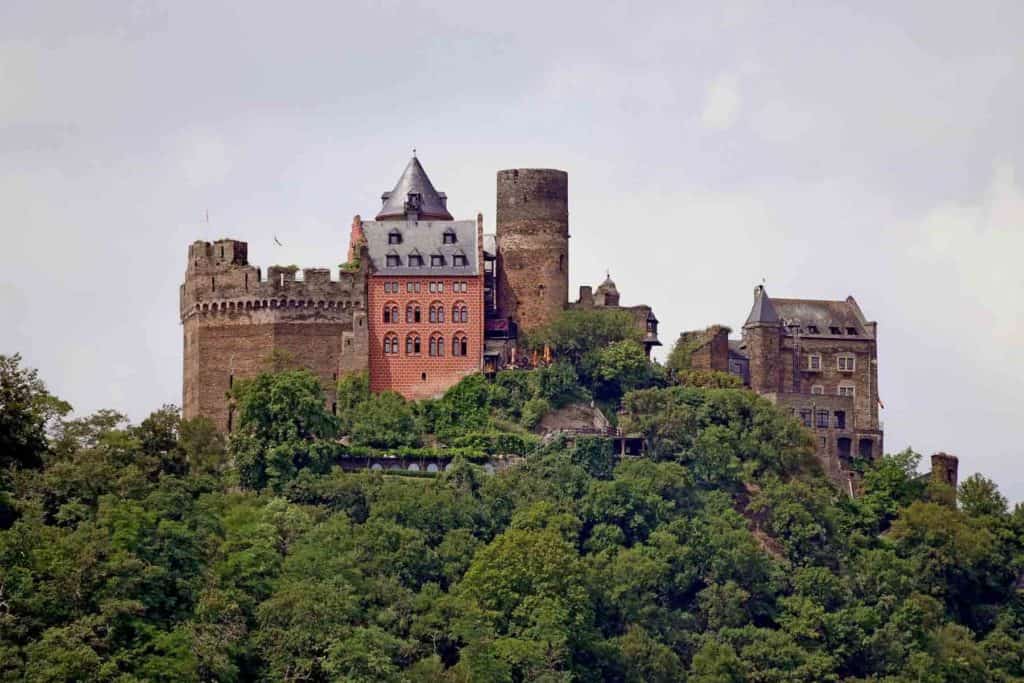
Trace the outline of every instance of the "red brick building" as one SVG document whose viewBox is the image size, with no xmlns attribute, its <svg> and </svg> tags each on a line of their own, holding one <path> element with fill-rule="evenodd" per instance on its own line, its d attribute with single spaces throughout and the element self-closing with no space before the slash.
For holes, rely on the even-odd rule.
<svg viewBox="0 0 1024 683">
<path fill-rule="evenodd" d="M 436 191 L 416 157 L 412 158 L 393 190 L 382 196 L 383 206 L 373 222 L 362 222 L 357 216 L 353 226 L 353 240 L 364 241 L 370 262 L 367 289 L 368 347 L 371 391 L 395 391 L 410 399 L 438 396 L 464 376 L 481 370 L 484 333 L 484 303 L 482 219 L 455 221 L 447 211 L 445 194 Z"/>
</svg>

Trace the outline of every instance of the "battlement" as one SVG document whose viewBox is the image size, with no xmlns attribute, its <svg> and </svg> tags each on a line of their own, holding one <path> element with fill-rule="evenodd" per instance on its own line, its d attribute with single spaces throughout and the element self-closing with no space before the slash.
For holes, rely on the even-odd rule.
<svg viewBox="0 0 1024 683">
<path fill-rule="evenodd" d="M 188 265 L 180 293 L 180 314 L 182 322 L 193 316 L 246 313 L 253 311 L 273 311 L 277 314 L 286 313 L 290 316 L 308 317 L 310 313 L 330 317 L 331 313 L 349 312 L 365 307 L 366 264 L 356 271 L 338 270 L 337 279 L 333 279 L 329 268 L 300 268 L 292 265 L 275 265 L 267 268 L 265 278 L 261 268 L 248 264 L 247 243 L 239 240 L 223 239 L 213 242 L 197 241 L 190 245 L 188 252 Z"/>
</svg>

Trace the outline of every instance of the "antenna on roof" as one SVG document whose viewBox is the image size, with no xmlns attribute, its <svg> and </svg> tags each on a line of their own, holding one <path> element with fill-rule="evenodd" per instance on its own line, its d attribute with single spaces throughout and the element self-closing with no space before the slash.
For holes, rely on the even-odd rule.
<svg viewBox="0 0 1024 683">
<path fill-rule="evenodd" d="M 205 222 L 208 226 L 209 224 L 209 212 L 207 208 L 205 211 Z"/>
<path fill-rule="evenodd" d="M 412 155 L 415 159 L 417 153 L 415 147 L 413 147 L 412 150 Z"/>
</svg>

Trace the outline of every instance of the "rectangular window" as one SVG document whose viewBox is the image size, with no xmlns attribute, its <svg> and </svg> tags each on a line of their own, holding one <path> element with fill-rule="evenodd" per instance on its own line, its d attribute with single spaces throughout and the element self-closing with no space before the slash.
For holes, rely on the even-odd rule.
<svg viewBox="0 0 1024 683">
<path fill-rule="evenodd" d="M 406 282 L 406 291 L 408 292 L 412 292 L 414 291 L 413 286 L 414 283 L 410 282 Z"/>
<path fill-rule="evenodd" d="M 820 409 L 816 411 L 816 426 L 819 428 L 827 428 L 829 425 L 829 410 L 820 410 Z"/>
<path fill-rule="evenodd" d="M 844 355 L 842 356 L 838 356 L 837 360 L 838 370 L 842 372 L 852 372 L 855 368 L 855 356 L 849 355 Z"/>
<path fill-rule="evenodd" d="M 846 429 L 845 411 L 834 411 L 835 423 L 835 427 L 838 429 Z"/>
<path fill-rule="evenodd" d="M 813 385 L 811 388 L 811 395 L 821 395 L 825 394 L 823 385 Z"/>
<path fill-rule="evenodd" d="M 809 409 L 800 409 L 800 418 L 805 427 L 812 427 L 812 411 Z"/>
<path fill-rule="evenodd" d="M 432 292 L 436 292 L 436 283 L 434 282 L 430 282 L 429 285 L 429 291 Z"/>
<path fill-rule="evenodd" d="M 843 396 L 854 397 L 855 393 L 855 389 L 853 385 L 841 385 L 838 389 L 838 395 Z"/>
<path fill-rule="evenodd" d="M 808 369 L 814 371 L 820 371 L 821 367 L 821 358 L 820 354 L 813 354 L 808 356 Z"/>
<path fill-rule="evenodd" d="M 438 282 L 437 285 L 437 292 L 439 293 L 443 293 L 444 291 L 444 282 Z"/>
</svg>

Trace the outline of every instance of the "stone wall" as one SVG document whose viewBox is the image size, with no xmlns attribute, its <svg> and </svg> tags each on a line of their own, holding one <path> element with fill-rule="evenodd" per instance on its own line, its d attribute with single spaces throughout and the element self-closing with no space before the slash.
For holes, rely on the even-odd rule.
<svg viewBox="0 0 1024 683">
<path fill-rule="evenodd" d="M 343 371 L 367 368 L 365 307 L 366 271 L 342 272 L 335 281 L 327 269 L 306 268 L 301 279 L 297 277 L 298 268 L 271 266 L 263 279 L 261 270 L 247 263 L 247 243 L 234 240 L 221 240 L 214 243 L 196 242 L 189 247 L 189 262 L 181 292 L 180 312 L 184 337 L 183 417 L 207 416 L 224 432 L 235 425 L 227 394 L 235 381 L 251 377 L 269 368 L 274 354 L 315 372 L 324 385 L 328 404 L 333 404 L 337 376 Z"/>
<path fill-rule="evenodd" d="M 690 367 L 695 370 L 710 370 L 724 372 L 729 372 L 729 351 L 728 340 L 729 328 L 718 325 L 714 325 L 699 333 L 704 337 L 703 342 L 690 355 Z"/>
<path fill-rule="evenodd" d="M 496 235 L 498 246 L 498 301 L 499 315 L 513 319 L 525 331 L 535 329 L 554 319 L 565 307 L 568 301 L 568 199 L 567 174 L 562 171 L 546 169 L 514 169 L 497 172 L 497 189 Z"/>
</svg>

